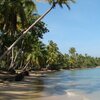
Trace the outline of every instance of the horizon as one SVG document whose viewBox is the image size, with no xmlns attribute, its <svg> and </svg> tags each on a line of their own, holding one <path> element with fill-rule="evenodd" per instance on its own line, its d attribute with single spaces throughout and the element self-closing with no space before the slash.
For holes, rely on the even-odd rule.
<svg viewBox="0 0 100 100">
<path fill-rule="evenodd" d="M 59 48 L 62 53 L 68 53 L 69 48 L 74 47 L 75 47 L 77 52 L 81 54 L 87 54 L 96 57 L 100 57 L 100 46 L 96 44 L 99 44 L 100 42 L 100 38 L 99 40 L 100 34 L 99 35 L 100 31 L 99 29 L 100 23 L 99 17 L 100 19 L 99 8 L 100 8 L 99 5 L 100 1 L 99 0 L 95 0 L 91 2 L 90 0 L 86 1 L 84 1 L 76 0 L 76 2 L 75 4 L 71 4 L 71 8 L 70 12 L 64 5 L 63 9 L 59 7 L 58 6 L 49 13 L 43 20 L 47 25 L 47 26 L 50 31 L 51 32 L 47 32 L 49 33 L 44 34 L 42 41 L 46 44 L 48 44 L 48 41 L 52 40 L 57 44 Z M 38 10 L 39 14 L 43 14 L 46 10 L 50 8 L 50 5 L 49 5 L 45 3 L 37 3 Z"/>
</svg>

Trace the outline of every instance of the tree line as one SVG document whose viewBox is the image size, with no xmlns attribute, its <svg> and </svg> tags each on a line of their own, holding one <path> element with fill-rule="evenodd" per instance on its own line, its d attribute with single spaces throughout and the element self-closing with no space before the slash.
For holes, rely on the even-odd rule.
<svg viewBox="0 0 100 100">
<path fill-rule="evenodd" d="M 85 55 L 79 54 L 77 53 L 75 48 L 73 47 L 69 49 L 69 54 L 64 54 L 60 52 L 58 47 L 57 44 L 50 40 L 48 45 L 44 44 L 41 40 L 42 39 L 44 34 L 45 34 L 49 31 L 46 24 L 42 21 L 40 20 L 47 14 L 57 5 L 60 5 L 62 8 L 64 3 L 66 5 L 68 9 L 70 9 L 69 2 L 69 1 L 74 2 L 74 0 L 47 0 L 51 7 L 43 16 L 40 16 L 36 10 L 36 5 L 34 1 L 32 0 L 1 0 L 0 3 L 0 59 L 0 68 L 10 70 L 8 69 L 14 68 L 12 69 L 28 70 L 32 69 L 33 70 L 39 70 L 48 69 L 53 70 L 66 69 L 83 68 L 99 66 L 100 64 L 100 58 L 88 56 L 87 54 Z"/>
</svg>

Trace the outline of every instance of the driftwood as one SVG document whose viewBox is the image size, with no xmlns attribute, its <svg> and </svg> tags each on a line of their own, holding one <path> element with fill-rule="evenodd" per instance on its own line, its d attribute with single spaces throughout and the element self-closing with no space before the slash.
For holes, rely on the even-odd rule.
<svg viewBox="0 0 100 100">
<path fill-rule="evenodd" d="M 3 81 L 20 81 L 24 79 L 24 76 L 29 76 L 29 72 L 28 71 L 23 71 L 24 72 L 16 73 L 14 72 L 14 70 L 10 70 L 10 72 L 9 71 L 0 71 L 0 80 L 3 80 Z M 14 74 L 15 73 L 15 74 Z"/>
<path fill-rule="evenodd" d="M 0 80 L 7 81 L 11 81 L 15 80 L 15 75 L 13 75 L 6 73 L 0 73 Z"/>
</svg>

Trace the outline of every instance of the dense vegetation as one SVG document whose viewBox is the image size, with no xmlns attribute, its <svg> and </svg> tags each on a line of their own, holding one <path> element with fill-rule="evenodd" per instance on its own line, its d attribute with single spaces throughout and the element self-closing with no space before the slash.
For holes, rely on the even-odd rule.
<svg viewBox="0 0 100 100">
<path fill-rule="evenodd" d="M 86 53 L 85 55 L 79 54 L 77 53 L 75 48 L 73 47 L 69 49 L 69 54 L 64 54 L 60 52 L 58 47 L 57 44 L 50 40 L 48 45 L 44 44 L 41 40 L 43 37 L 43 35 L 49 31 L 46 25 L 43 21 L 39 21 L 39 22 L 35 24 L 35 26 L 30 29 L 25 36 L 17 41 L 16 45 L 13 46 L 1 60 L 0 58 L 0 68 L 8 70 L 12 68 L 14 69 L 27 70 L 33 69 L 31 70 L 40 70 L 47 69 L 54 70 L 65 69 L 84 68 L 91 67 L 100 66 L 100 58 L 88 56 Z M 5 51 L 13 44 L 18 37 L 22 35 L 24 30 L 26 30 L 28 26 L 29 26 L 39 18 L 40 16 L 36 11 L 36 7 L 35 3 L 31 0 L 1 0 L 0 3 L 0 56 L 2 56 Z M 68 5 L 66 6 L 70 9 L 69 5 L 66 3 L 74 0 L 57 0 L 55 3 L 55 0 L 48 0 L 48 1 L 52 6 L 53 9 L 56 5 L 57 4 L 63 7 L 63 4 Z"/>
</svg>

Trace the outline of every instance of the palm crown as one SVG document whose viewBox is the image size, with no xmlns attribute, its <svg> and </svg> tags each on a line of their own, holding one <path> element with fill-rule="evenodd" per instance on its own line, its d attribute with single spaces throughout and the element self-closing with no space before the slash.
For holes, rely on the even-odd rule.
<svg viewBox="0 0 100 100">
<path fill-rule="evenodd" d="M 62 9 L 63 5 L 65 5 L 69 8 L 67 9 L 70 9 L 69 3 L 72 2 L 73 2 L 74 4 L 75 0 L 46 0 L 50 3 L 48 4 L 52 4 L 55 8 L 56 5 L 59 5 Z"/>
</svg>

